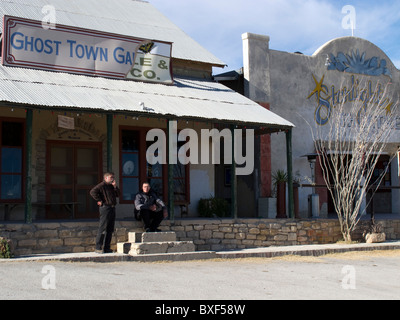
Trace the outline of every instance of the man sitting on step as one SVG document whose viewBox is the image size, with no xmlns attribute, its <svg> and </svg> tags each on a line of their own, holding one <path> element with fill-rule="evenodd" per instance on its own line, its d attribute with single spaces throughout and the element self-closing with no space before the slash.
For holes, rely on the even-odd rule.
<svg viewBox="0 0 400 320">
<path fill-rule="evenodd" d="M 157 196 L 155 192 L 151 190 L 150 184 L 147 182 L 142 183 L 142 192 L 137 193 L 135 200 L 135 209 L 140 211 L 140 216 L 143 221 L 144 225 L 144 230 L 147 232 L 159 232 L 162 231 L 158 228 L 163 219 L 168 217 L 167 209 L 163 201 Z"/>
</svg>

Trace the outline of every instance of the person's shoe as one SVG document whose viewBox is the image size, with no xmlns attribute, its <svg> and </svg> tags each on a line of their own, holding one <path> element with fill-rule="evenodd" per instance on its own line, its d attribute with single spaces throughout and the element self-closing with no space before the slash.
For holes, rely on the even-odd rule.
<svg viewBox="0 0 400 320">
<path fill-rule="evenodd" d="M 96 249 L 94 252 L 98 254 L 103 254 L 104 253 L 103 250 Z"/>
<path fill-rule="evenodd" d="M 149 232 L 147 233 L 152 232 L 151 228 L 147 228 L 146 227 L 145 232 Z"/>
<path fill-rule="evenodd" d="M 114 251 L 110 249 L 106 249 L 105 248 L 104 253 L 114 253 Z"/>
<path fill-rule="evenodd" d="M 157 228 L 157 230 L 156 228 L 154 232 L 162 232 L 162 230 Z"/>
</svg>

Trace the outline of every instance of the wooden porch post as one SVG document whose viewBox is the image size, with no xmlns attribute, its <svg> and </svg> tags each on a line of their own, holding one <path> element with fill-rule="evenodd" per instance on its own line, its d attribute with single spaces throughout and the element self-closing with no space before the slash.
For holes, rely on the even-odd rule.
<svg viewBox="0 0 400 320">
<path fill-rule="evenodd" d="M 33 113 L 33 109 L 27 109 L 26 114 L 26 140 L 25 142 L 26 146 L 25 151 L 26 149 L 25 162 L 26 173 L 25 182 L 25 223 L 30 224 L 32 223 L 32 133 Z"/>
<path fill-rule="evenodd" d="M 168 198 L 168 206 L 169 218 L 171 222 L 174 222 L 175 217 L 174 198 L 174 184 L 173 173 L 174 165 L 172 162 L 173 156 L 173 152 L 177 151 L 173 149 L 176 144 L 171 140 L 175 138 L 174 137 L 171 133 L 172 128 L 171 127 L 172 124 L 170 120 L 167 122 L 168 144 Z"/>
<path fill-rule="evenodd" d="M 287 168 L 288 196 L 289 218 L 294 218 L 294 204 L 293 183 L 293 174 L 292 153 L 292 129 L 288 129 L 286 133 L 286 137 L 287 159 Z"/>
<path fill-rule="evenodd" d="M 236 219 L 238 218 L 237 203 L 237 183 L 236 168 L 235 141 L 235 130 L 234 132 L 235 125 L 231 125 L 232 145 L 232 155 L 231 176 L 231 214 L 232 218 Z"/>
<path fill-rule="evenodd" d="M 111 114 L 107 114 L 107 171 L 109 172 L 113 171 L 112 160 L 112 150 L 113 130 L 113 115 Z"/>
</svg>

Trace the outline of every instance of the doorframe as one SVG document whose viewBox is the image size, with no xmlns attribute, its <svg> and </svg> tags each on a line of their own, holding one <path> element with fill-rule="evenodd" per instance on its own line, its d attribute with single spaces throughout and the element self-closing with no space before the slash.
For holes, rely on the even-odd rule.
<svg viewBox="0 0 400 320">
<path fill-rule="evenodd" d="M 51 146 L 58 146 L 73 147 L 73 167 L 72 169 L 73 173 L 72 190 L 73 202 L 77 202 L 77 193 L 78 187 L 77 182 L 77 178 L 76 161 L 77 161 L 75 149 L 81 147 L 97 148 L 98 162 L 98 182 L 101 182 L 103 174 L 102 175 L 103 165 L 103 146 L 102 142 L 84 141 L 77 141 L 55 140 L 46 140 L 46 179 L 45 177 L 46 184 L 46 204 L 51 203 L 50 198 L 51 200 L 51 174 L 50 176 L 51 171 L 50 167 L 51 163 Z M 46 219 L 54 219 L 58 220 L 61 218 L 57 218 L 49 212 L 49 207 L 50 206 L 46 205 Z M 87 216 L 89 217 L 78 218 L 74 217 L 75 220 L 84 219 L 90 219 L 95 217 L 93 216 Z M 77 210 L 75 207 L 75 213 Z"/>
</svg>

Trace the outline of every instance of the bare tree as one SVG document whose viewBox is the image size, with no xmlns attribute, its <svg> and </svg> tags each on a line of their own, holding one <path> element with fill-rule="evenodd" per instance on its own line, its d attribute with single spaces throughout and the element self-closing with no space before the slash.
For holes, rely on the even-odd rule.
<svg viewBox="0 0 400 320">
<path fill-rule="evenodd" d="M 312 133 L 326 185 L 332 197 L 334 206 L 341 226 L 341 231 L 346 242 L 351 242 L 351 235 L 367 207 L 362 208 L 362 204 L 369 190 L 374 194 L 380 185 L 392 159 L 388 163 L 386 170 L 376 178 L 374 171 L 380 157 L 383 153 L 387 151 L 396 126 L 396 117 L 397 103 L 390 92 L 390 83 L 384 86 L 378 83 L 372 92 L 371 87 L 371 82 L 363 81 L 366 85 L 362 86 L 357 82 L 355 86 L 348 89 L 343 85 L 336 98 L 324 96 L 325 92 L 317 92 L 317 98 L 320 108 L 324 108 L 325 126 L 317 125 L 312 128 Z"/>
</svg>

